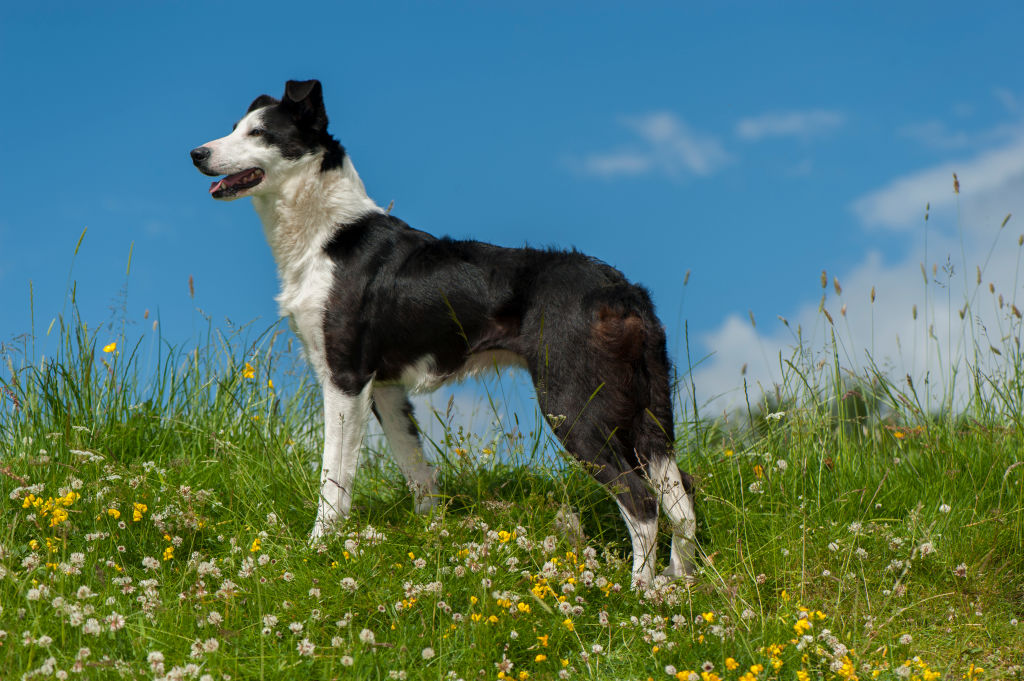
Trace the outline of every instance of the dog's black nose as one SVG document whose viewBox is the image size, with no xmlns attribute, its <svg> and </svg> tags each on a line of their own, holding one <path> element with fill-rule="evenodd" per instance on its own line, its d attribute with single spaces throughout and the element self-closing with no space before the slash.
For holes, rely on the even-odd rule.
<svg viewBox="0 0 1024 681">
<path fill-rule="evenodd" d="M 211 154 L 210 149 L 204 146 L 202 146 L 191 150 L 190 155 L 195 165 L 198 165 L 207 160 Z"/>
</svg>

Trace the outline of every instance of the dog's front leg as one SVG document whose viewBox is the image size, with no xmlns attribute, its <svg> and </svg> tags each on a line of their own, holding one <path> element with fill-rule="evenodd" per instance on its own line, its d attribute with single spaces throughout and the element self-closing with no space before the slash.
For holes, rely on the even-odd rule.
<svg viewBox="0 0 1024 681">
<path fill-rule="evenodd" d="M 329 379 L 324 381 L 324 395 L 325 437 L 317 516 L 310 539 L 315 540 L 333 531 L 339 520 L 347 517 L 351 506 L 351 498 L 357 464 L 371 404 L 372 381 L 368 382 L 357 394 L 350 394 L 337 387 Z"/>
</svg>

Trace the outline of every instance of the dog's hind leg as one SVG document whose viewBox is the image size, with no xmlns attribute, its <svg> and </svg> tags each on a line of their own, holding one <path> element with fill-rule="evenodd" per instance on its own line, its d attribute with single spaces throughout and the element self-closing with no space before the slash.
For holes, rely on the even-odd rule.
<svg viewBox="0 0 1024 681">
<path fill-rule="evenodd" d="M 632 587 L 641 588 L 652 583 L 655 573 L 658 520 L 658 501 L 641 472 L 637 461 L 626 453 L 617 435 L 608 431 L 603 425 L 604 421 L 601 417 L 605 410 L 605 400 L 598 395 L 584 410 L 584 414 L 578 420 L 560 422 L 548 419 L 569 453 L 580 462 L 581 466 L 609 491 L 618 506 L 630 536 L 633 556 L 632 569 Z M 557 398 L 547 404 L 555 408 L 563 401 Z"/>
<path fill-rule="evenodd" d="M 664 455 L 655 457 L 648 465 L 648 472 L 662 507 L 672 526 L 672 537 L 670 561 L 664 573 L 668 577 L 684 577 L 688 580 L 693 579 L 695 569 L 694 558 L 696 546 L 695 540 L 696 524 L 692 480 L 678 468 L 671 456 Z"/>
<path fill-rule="evenodd" d="M 424 457 L 417 427 L 413 419 L 412 406 L 404 389 L 396 385 L 375 385 L 373 392 L 373 410 L 390 445 L 394 459 L 405 478 L 414 498 L 416 513 L 427 514 L 437 503 L 437 493 L 436 472 Z"/>
<path fill-rule="evenodd" d="M 325 425 L 324 434 L 325 438 L 317 516 L 310 538 L 315 540 L 331 532 L 339 521 L 349 514 L 356 469 L 370 409 L 370 397 L 372 389 L 372 381 L 367 383 L 357 394 L 350 394 L 337 387 L 328 379 L 323 383 Z"/>
</svg>

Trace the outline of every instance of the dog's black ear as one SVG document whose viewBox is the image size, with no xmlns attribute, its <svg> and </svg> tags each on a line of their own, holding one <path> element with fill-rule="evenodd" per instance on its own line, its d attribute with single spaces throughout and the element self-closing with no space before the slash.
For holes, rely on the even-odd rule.
<svg viewBox="0 0 1024 681">
<path fill-rule="evenodd" d="M 305 81 L 290 81 L 286 83 L 285 93 L 282 102 L 291 113 L 296 122 L 307 125 L 315 130 L 322 131 L 326 130 L 327 124 L 327 117 L 323 101 L 321 83 L 317 80 L 309 80 Z"/>
<path fill-rule="evenodd" d="M 277 104 L 278 100 L 268 95 L 263 94 L 256 98 L 246 112 L 249 113 L 257 109 L 272 105 Z"/>
</svg>

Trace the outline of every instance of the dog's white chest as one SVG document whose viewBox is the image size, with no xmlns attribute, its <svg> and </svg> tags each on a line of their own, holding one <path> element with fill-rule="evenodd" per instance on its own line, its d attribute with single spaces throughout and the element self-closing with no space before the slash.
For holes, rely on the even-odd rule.
<svg viewBox="0 0 1024 681">
<path fill-rule="evenodd" d="M 328 371 L 324 346 L 324 314 L 333 279 L 333 262 L 322 252 L 307 259 L 302 266 L 291 270 L 281 268 L 282 290 L 276 298 L 281 315 L 288 317 L 292 329 L 301 340 L 307 360 L 322 383 L 327 377 Z"/>
</svg>

